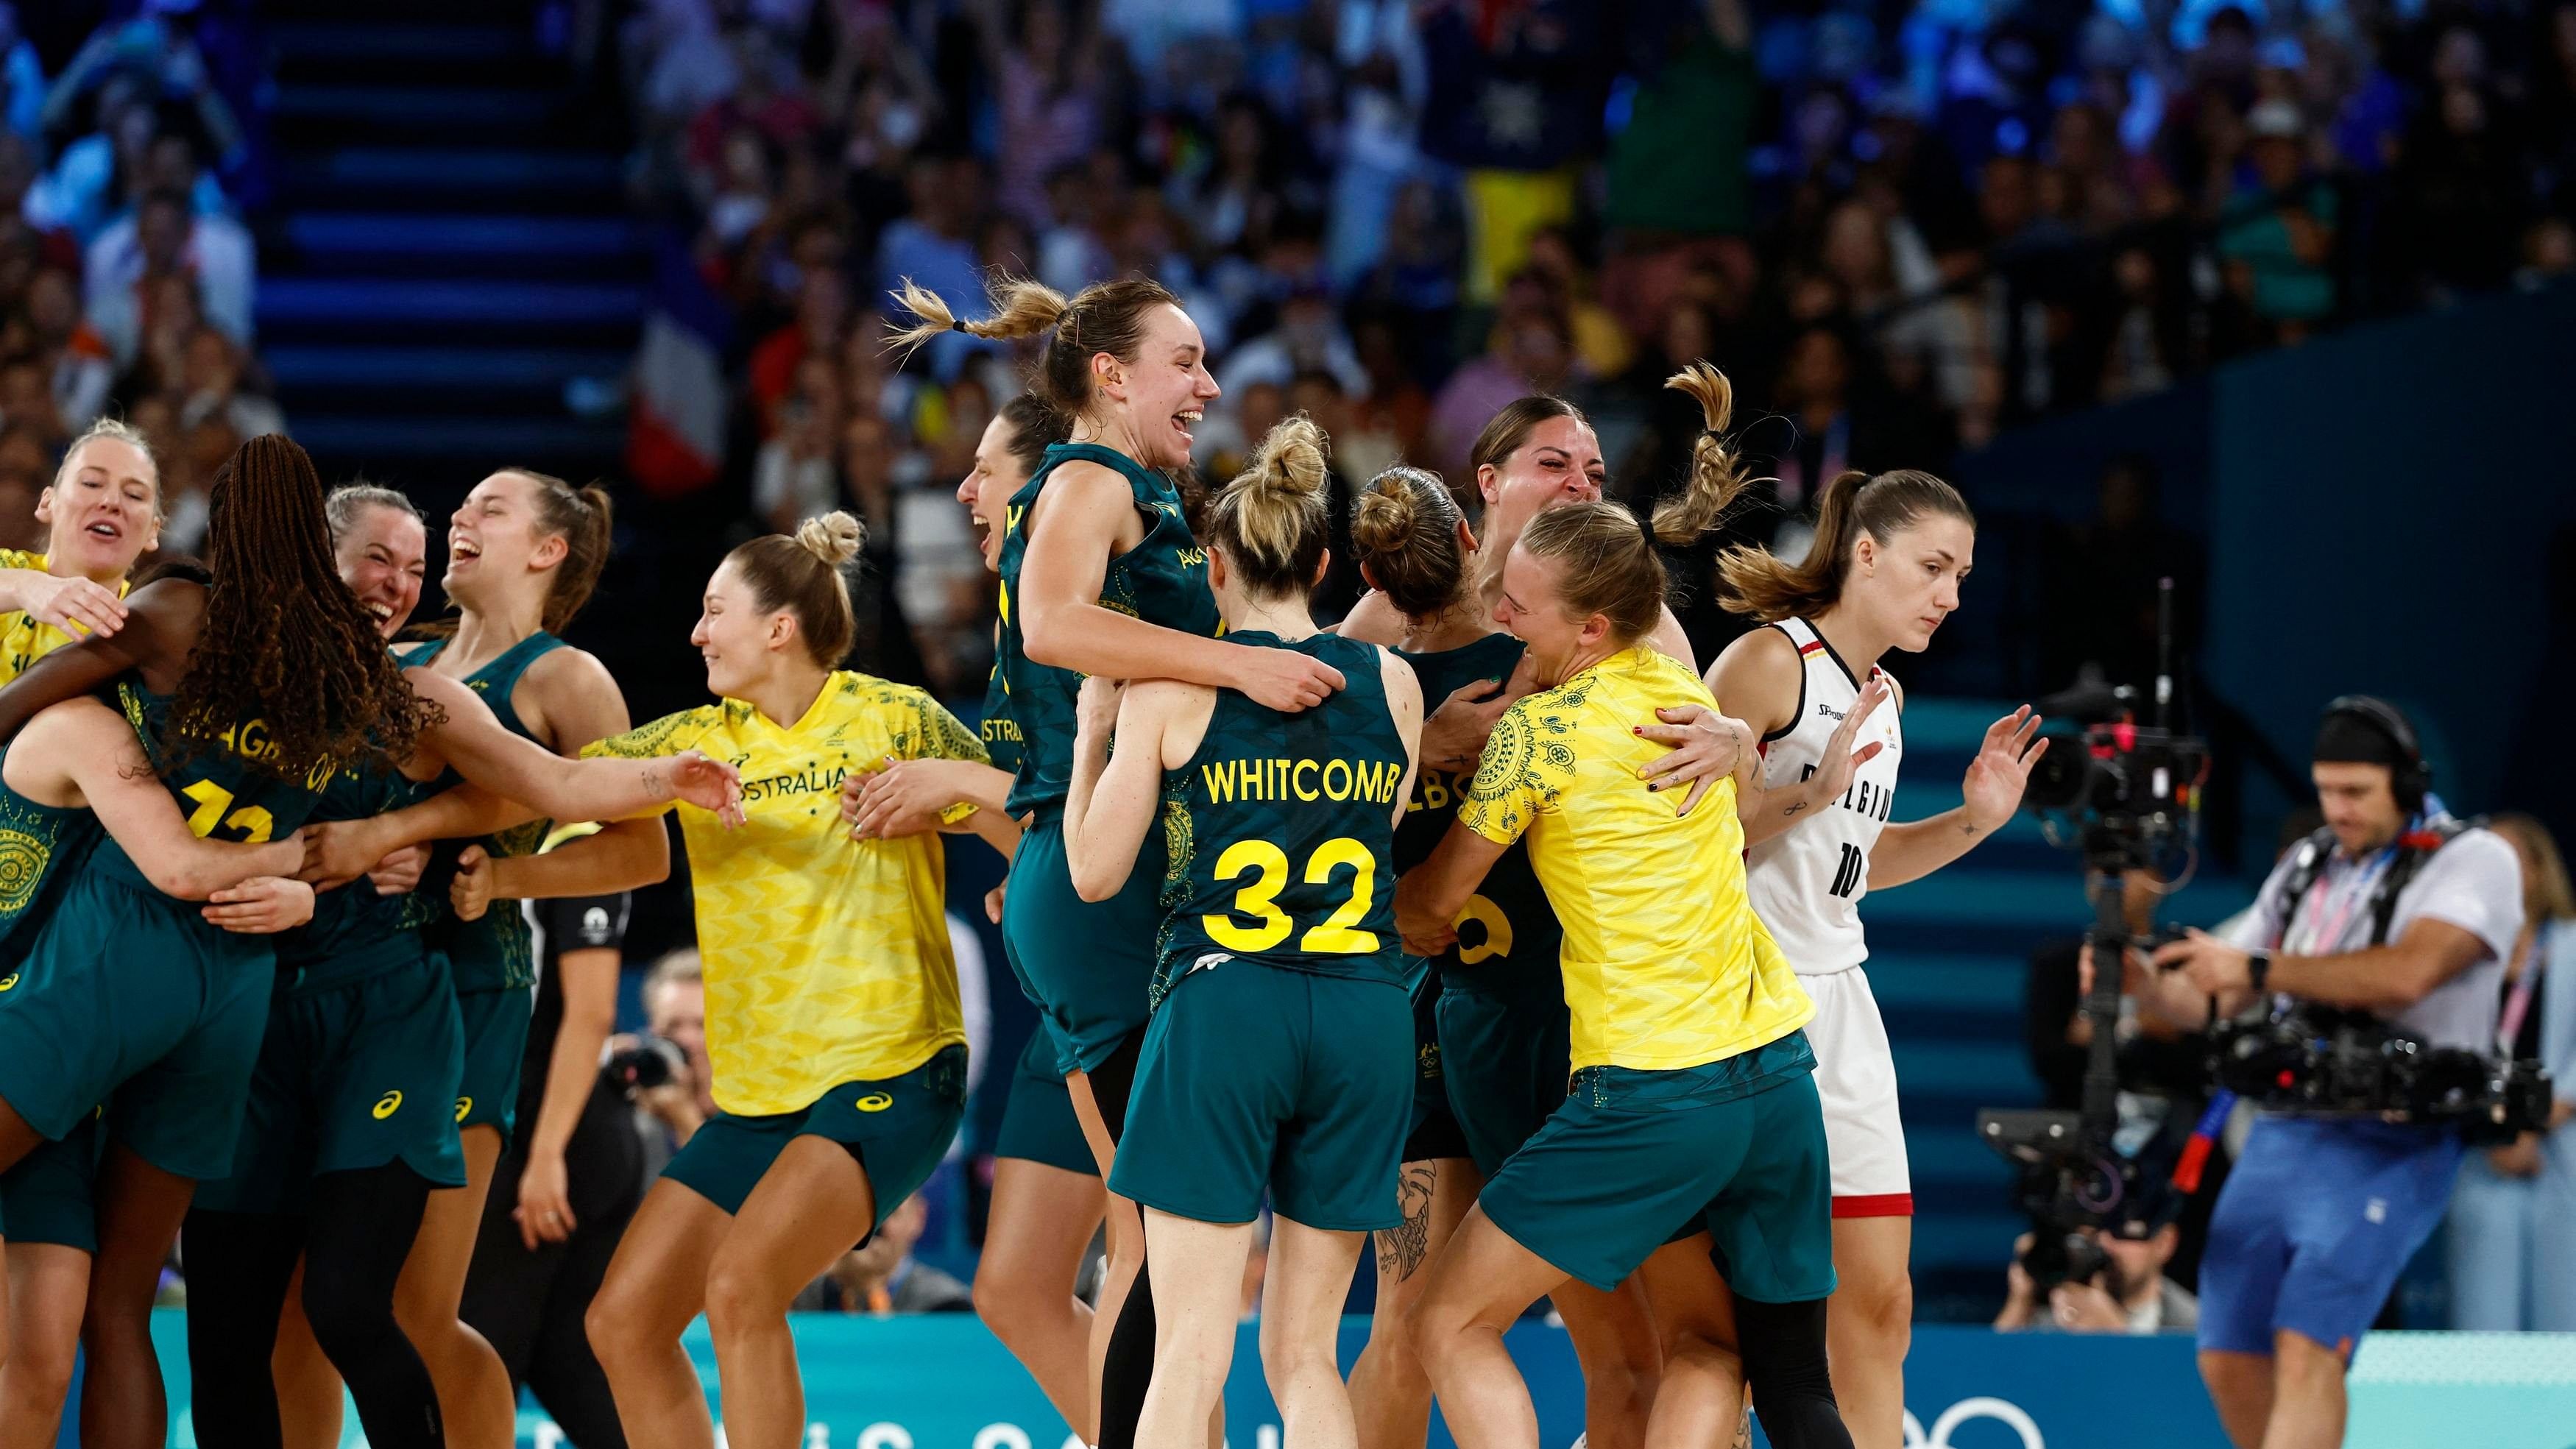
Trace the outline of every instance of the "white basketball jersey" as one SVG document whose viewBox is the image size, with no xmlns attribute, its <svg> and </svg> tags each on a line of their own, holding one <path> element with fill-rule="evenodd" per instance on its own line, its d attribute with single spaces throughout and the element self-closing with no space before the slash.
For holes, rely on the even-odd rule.
<svg viewBox="0 0 2576 1449">
<path fill-rule="evenodd" d="M 1879 754 L 1858 768 L 1847 791 L 1817 816 L 1796 821 L 1785 831 L 1749 848 L 1747 882 L 1751 904 L 1794 969 L 1803 976 L 1826 975 L 1859 966 L 1867 954 L 1857 906 L 1867 889 L 1869 853 L 1888 819 L 1901 761 L 1901 726 L 1893 699 L 1878 707 L 1848 747 L 1854 751 L 1875 739 L 1884 745 Z M 1762 741 L 1762 783 L 1766 790 L 1794 787 L 1817 772 L 1830 739 L 1858 697 L 1861 688 L 1841 659 L 1805 619 L 1792 619 L 1774 625 L 1797 647 L 1802 665 L 1801 696 L 1792 723 Z"/>
</svg>

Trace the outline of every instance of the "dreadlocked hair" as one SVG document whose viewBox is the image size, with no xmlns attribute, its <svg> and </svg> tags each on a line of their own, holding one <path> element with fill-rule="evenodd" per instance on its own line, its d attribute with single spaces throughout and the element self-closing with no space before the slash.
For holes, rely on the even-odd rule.
<svg viewBox="0 0 2576 1449">
<path fill-rule="evenodd" d="M 413 693 L 368 614 L 338 575 L 320 480 L 306 451 L 281 435 L 268 434 L 245 441 L 214 475 L 203 557 L 210 575 L 200 633 L 171 704 L 161 744 L 165 772 L 215 748 L 241 724 L 257 719 L 266 731 L 264 749 L 235 751 L 247 766 L 281 779 L 298 781 L 362 760 L 396 761 L 414 753 L 422 731 L 444 720 L 443 710 Z"/>
</svg>

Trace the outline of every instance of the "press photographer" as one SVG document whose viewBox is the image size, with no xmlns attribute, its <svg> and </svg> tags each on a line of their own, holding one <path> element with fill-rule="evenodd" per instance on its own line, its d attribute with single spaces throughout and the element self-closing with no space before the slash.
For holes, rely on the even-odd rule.
<svg viewBox="0 0 2576 1449">
<path fill-rule="evenodd" d="M 2428 795 L 2429 773 L 2410 722 L 2387 703 L 2349 695 L 2329 704 L 2317 734 L 2311 769 L 2326 827 L 2282 859 L 2229 940 L 2197 932 L 2157 948 L 2140 984 L 2143 1005 L 2195 1025 L 2265 1007 L 2261 1020 L 2220 1037 L 2221 1071 L 2277 1044 L 2282 1066 L 2264 1079 L 2314 1094 L 2308 1106 L 2261 1111 L 2217 1205 L 2201 1273 L 2200 1365 L 2226 1431 L 2240 1449 L 2338 1445 L 2343 1435 L 2349 1358 L 2412 1255 L 2442 1218 L 2466 1149 L 2462 1126 L 2422 1107 L 2360 1101 L 2351 1084 L 2367 1079 L 2394 1095 L 2419 1092 L 2430 1067 L 2494 1048 L 2502 969 L 2522 924 L 2519 861 L 2503 838 L 2453 819 Z"/>
<path fill-rule="evenodd" d="M 2015 1243 L 2014 1261 L 2007 1267 L 2007 1302 L 1992 1326 L 2003 1331 L 2048 1330 L 2097 1333 L 2147 1333 L 2193 1330 L 2199 1318 L 2195 1295 L 2166 1275 L 2181 1240 L 2176 1218 L 2184 1198 L 2167 1183 L 2157 1183 L 2127 1199 L 2109 1222 L 2077 1230 L 2085 1251 L 2064 1281 L 2043 1288 L 2024 1265 L 2034 1246 L 2034 1234 L 2025 1234 Z"/>
</svg>

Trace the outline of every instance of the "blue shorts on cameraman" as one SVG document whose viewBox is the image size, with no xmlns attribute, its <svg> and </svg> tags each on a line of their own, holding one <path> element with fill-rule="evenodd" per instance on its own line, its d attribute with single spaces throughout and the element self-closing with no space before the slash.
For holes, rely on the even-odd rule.
<svg viewBox="0 0 2576 1449">
<path fill-rule="evenodd" d="M 2220 1195 L 2200 1273 L 2199 1349 L 2270 1356 L 2279 1330 L 2296 1331 L 2347 1360 L 2383 1306 L 2412 1254 L 2427 1240 L 2447 1210 L 2465 1148 L 2454 1129 L 2350 1119 L 2265 1116 L 2258 1118 Z"/>
</svg>

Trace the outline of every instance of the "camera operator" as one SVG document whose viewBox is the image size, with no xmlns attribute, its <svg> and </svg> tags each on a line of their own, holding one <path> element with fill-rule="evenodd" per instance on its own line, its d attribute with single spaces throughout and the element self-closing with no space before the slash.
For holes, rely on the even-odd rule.
<svg viewBox="0 0 2576 1449">
<path fill-rule="evenodd" d="M 649 971 L 641 990 L 647 1032 L 641 1037 L 622 1035 L 610 1039 L 610 1073 L 618 1078 L 633 1106 L 632 1127 L 643 1143 L 641 1182 L 649 1184 L 673 1155 L 716 1111 L 712 1096 L 712 1073 L 705 1047 L 705 994 L 702 959 L 694 948 L 679 948 L 660 958 Z"/>
<path fill-rule="evenodd" d="M 2007 1271 L 2008 1299 L 1992 1326 L 2003 1331 L 2044 1330 L 2133 1334 L 2192 1330 L 2198 1323 L 2198 1302 L 2191 1292 L 2165 1275 L 2181 1241 L 2175 1218 L 2183 1198 L 2167 1184 L 2127 1199 L 2127 1210 L 2111 1223 L 2079 1230 L 2094 1259 L 2089 1273 L 2054 1285 L 2043 1297 L 2025 1264 L 2031 1253 L 2034 1235 L 2025 1233 L 2016 1241 L 2014 1259 Z"/>
<path fill-rule="evenodd" d="M 504 908 L 528 911 L 541 968 L 520 1077 L 515 1131 L 495 1171 L 468 1276 L 461 1317 L 492 1344 L 516 1386 L 529 1387 L 579 1449 L 623 1449 L 626 1441 L 606 1378 L 588 1343 L 583 1319 L 643 1190 L 641 1155 L 623 1090 L 598 1067 L 614 1018 L 629 900 L 622 894 L 504 902 Z"/>
<path fill-rule="evenodd" d="M 2501 972 L 2520 930 L 2523 907 L 2518 857 L 2501 837 L 2453 821 L 2427 798 L 2428 774 L 2411 724 L 2390 705 L 2349 695 L 2329 704 L 2316 738 L 2311 771 L 2327 827 L 2276 867 L 2232 940 L 2197 933 L 2157 949 L 2145 988 L 2166 1012 L 2198 1024 L 2214 1008 L 2230 1016 L 2275 995 L 2311 1005 L 2369 1012 L 2427 1048 L 2493 1049 Z M 2253 1126 L 2217 1206 L 2201 1274 L 2200 1367 L 2222 1421 L 2240 1449 L 2337 1445 L 2343 1434 L 2349 1357 L 2411 1256 L 2443 1217 L 2465 1149 L 2455 1125 L 2385 1121 L 2370 1115 L 2308 1116 L 2263 1112 Z"/>
</svg>

